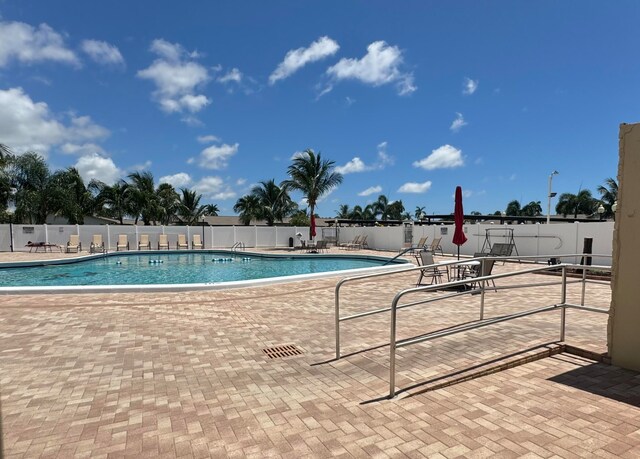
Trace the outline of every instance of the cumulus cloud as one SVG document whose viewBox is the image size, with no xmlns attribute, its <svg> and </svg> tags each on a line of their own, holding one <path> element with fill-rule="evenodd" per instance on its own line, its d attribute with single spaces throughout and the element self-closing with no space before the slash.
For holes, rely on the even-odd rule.
<svg viewBox="0 0 640 459">
<path fill-rule="evenodd" d="M 269 77 L 269 83 L 272 85 L 278 81 L 288 77 L 303 67 L 308 64 L 328 57 L 336 53 L 339 49 L 338 43 L 325 35 L 314 42 L 307 48 L 302 47 L 297 49 L 288 51 L 283 61 L 277 67 Z"/>
<path fill-rule="evenodd" d="M 402 51 L 396 46 L 389 46 L 385 41 L 377 41 L 370 44 L 367 48 L 367 54 L 360 59 L 354 58 L 343 58 L 327 70 L 327 74 L 335 81 L 354 79 L 374 87 L 387 84 L 395 84 L 399 95 L 408 95 L 417 89 L 414 83 L 414 77 L 412 73 L 402 71 L 403 61 Z"/>
<path fill-rule="evenodd" d="M 205 198 L 217 200 L 224 200 L 236 198 L 237 193 L 233 191 L 229 185 L 224 180 L 224 179 L 218 176 L 207 176 L 199 180 L 193 187 L 193 189 L 204 196 Z"/>
<path fill-rule="evenodd" d="M 185 172 L 182 172 L 171 175 L 164 176 L 159 178 L 159 183 L 166 183 L 170 184 L 176 188 L 181 188 L 189 185 L 192 181 L 191 176 Z"/>
<path fill-rule="evenodd" d="M 74 166 L 78 171 L 86 184 L 93 179 L 99 180 L 107 184 L 113 184 L 123 175 L 123 171 L 116 166 L 112 159 L 95 153 L 86 155 L 80 157 Z"/>
<path fill-rule="evenodd" d="M 379 193 L 382 191 L 382 187 L 378 185 L 376 186 L 372 186 L 358 193 L 358 196 L 368 196 L 374 194 Z"/>
<path fill-rule="evenodd" d="M 402 185 L 398 190 L 399 193 L 425 193 L 430 189 L 432 185 L 432 181 L 427 181 L 423 183 L 409 182 Z"/>
<path fill-rule="evenodd" d="M 200 155 L 196 158 L 190 158 L 188 161 L 189 164 L 197 163 L 201 167 L 207 169 L 212 169 L 217 170 L 226 168 L 231 157 L 236 154 L 239 148 L 239 144 L 237 143 L 231 145 L 226 144 L 210 146 L 201 151 Z"/>
<path fill-rule="evenodd" d="M 129 170 L 138 171 L 142 171 L 147 170 L 151 167 L 152 163 L 152 160 L 148 160 L 143 163 L 136 164 L 130 167 Z"/>
<path fill-rule="evenodd" d="M 463 89 L 462 93 L 465 95 L 472 95 L 477 89 L 479 82 L 479 80 L 473 80 L 469 78 L 465 78 L 463 82 Z"/>
<path fill-rule="evenodd" d="M 468 124 L 464 119 L 463 115 L 460 113 L 456 113 L 456 117 L 452 123 L 449 129 L 453 132 L 459 132 L 459 130 L 463 127 Z"/>
<path fill-rule="evenodd" d="M 116 65 L 121 66 L 125 64 L 124 58 L 117 47 L 106 42 L 95 40 L 84 40 L 81 45 L 81 48 L 91 59 L 100 64 L 107 65 Z"/>
<path fill-rule="evenodd" d="M 151 46 L 151 51 L 160 56 L 149 67 L 137 72 L 138 77 L 152 81 L 156 86 L 153 96 L 162 110 L 168 113 L 183 112 L 194 113 L 198 112 L 211 103 L 210 99 L 202 94 L 198 94 L 199 90 L 204 87 L 210 79 L 209 73 L 205 67 L 193 60 L 198 54 L 194 52 L 189 53 L 179 44 L 173 44 L 161 39 L 155 39 Z M 192 119 L 186 116 L 185 120 Z"/>
<path fill-rule="evenodd" d="M 386 153 L 387 142 L 383 142 L 378 145 L 377 160 L 372 164 L 368 165 L 363 162 L 359 157 L 355 157 L 342 166 L 337 166 L 335 170 L 343 175 L 353 173 L 384 169 L 385 167 L 394 163 L 394 158 Z"/>
<path fill-rule="evenodd" d="M 89 116 L 68 115 L 64 116 L 52 113 L 45 102 L 36 102 L 20 87 L 4 90 L 0 90 L 0 138 L 4 144 L 9 145 L 15 152 L 36 151 L 46 156 L 51 147 L 62 145 L 66 145 L 66 153 L 86 153 L 82 146 L 86 144 L 86 148 L 91 148 L 91 143 L 109 136 L 109 130 L 93 122 Z M 64 119 L 69 119 L 65 124 Z"/>
<path fill-rule="evenodd" d="M 238 83 L 238 84 L 242 82 L 243 75 L 242 72 L 240 72 L 238 68 L 234 68 L 222 76 L 217 78 L 217 81 L 221 83 L 225 83 L 232 82 Z"/>
<path fill-rule="evenodd" d="M 92 143 L 77 144 L 71 143 L 64 143 L 60 148 L 61 152 L 67 154 L 73 154 L 84 155 L 96 153 L 99 154 L 105 154 L 104 149 L 100 146 L 96 144 Z"/>
<path fill-rule="evenodd" d="M 47 61 L 51 61 L 80 66 L 80 61 L 74 52 L 66 47 L 63 36 L 44 23 L 36 27 L 22 22 L 8 22 L 0 21 L 0 67 L 6 66 L 12 59 L 22 63 L 30 64 Z"/>
<path fill-rule="evenodd" d="M 462 156 L 462 151 L 450 145 L 444 145 L 434 150 L 427 157 L 413 163 L 413 166 L 428 170 L 459 167 L 464 165 L 464 160 Z"/>
</svg>

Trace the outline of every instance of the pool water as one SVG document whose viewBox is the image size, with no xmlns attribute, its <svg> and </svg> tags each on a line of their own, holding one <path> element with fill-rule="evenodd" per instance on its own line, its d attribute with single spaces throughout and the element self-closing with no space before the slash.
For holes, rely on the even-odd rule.
<svg viewBox="0 0 640 459">
<path fill-rule="evenodd" d="M 276 257 L 253 256 L 246 254 L 233 254 L 226 252 L 199 252 L 195 253 L 147 254 L 116 255 L 66 264 L 0 269 L 0 287 L 55 286 L 180 284 L 215 283 L 287 276 L 323 272 L 376 267 L 382 266 L 386 260 L 373 258 L 308 256 Z"/>
</svg>

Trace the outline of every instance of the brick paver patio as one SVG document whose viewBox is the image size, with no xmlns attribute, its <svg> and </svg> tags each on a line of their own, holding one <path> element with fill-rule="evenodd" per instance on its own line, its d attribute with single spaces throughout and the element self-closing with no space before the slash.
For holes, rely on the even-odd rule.
<svg viewBox="0 0 640 459">
<path fill-rule="evenodd" d="M 343 359 L 334 362 L 333 293 L 336 278 L 266 287 L 191 293 L 12 296 L 0 297 L 0 385 L 6 457 L 423 457 L 640 457 L 640 375 L 564 353 L 470 380 L 462 379 L 499 362 L 553 347 L 559 336 L 559 312 L 537 315 L 398 350 L 398 398 L 382 401 L 388 390 L 388 313 L 343 323 Z M 398 325 L 399 337 L 406 337 L 478 319 L 478 295 L 400 311 Z M 399 289 L 413 285 L 415 274 L 348 286 L 343 293 L 345 314 L 385 306 Z M 486 315 L 495 316 L 558 302 L 559 286 L 487 293 Z M 566 343 L 599 352 L 606 351 L 606 315 L 569 310 Z M 587 303 L 607 309 L 610 297 L 609 285 L 588 285 Z M 303 355 L 271 360 L 261 350 L 280 344 L 295 344 Z M 529 274 L 527 281 L 540 283 L 554 278 Z M 570 287 L 569 298 L 579 302 L 579 284 Z M 497 265 L 497 273 L 519 268 L 516 264 Z M 515 282 L 504 278 L 499 285 Z"/>
</svg>

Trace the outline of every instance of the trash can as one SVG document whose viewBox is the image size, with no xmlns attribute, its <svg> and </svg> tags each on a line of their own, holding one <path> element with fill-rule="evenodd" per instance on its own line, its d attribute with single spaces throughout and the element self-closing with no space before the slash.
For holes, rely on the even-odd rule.
<svg viewBox="0 0 640 459">
<path fill-rule="evenodd" d="M 294 239 L 295 238 L 291 237 L 289 239 L 289 247 L 292 248 L 294 247 Z"/>
</svg>

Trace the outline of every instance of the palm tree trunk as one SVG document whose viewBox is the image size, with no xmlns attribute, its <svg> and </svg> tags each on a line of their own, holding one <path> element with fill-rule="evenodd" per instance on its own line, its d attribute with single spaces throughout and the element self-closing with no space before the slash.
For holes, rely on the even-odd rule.
<svg viewBox="0 0 640 459">
<path fill-rule="evenodd" d="M 315 206 L 314 204 L 310 204 L 310 220 L 313 218 Z M 314 238 L 312 234 L 312 229 L 310 224 L 310 230 L 309 228 L 310 234 L 309 232 L 310 238 L 310 240 L 314 241 Z"/>
</svg>

